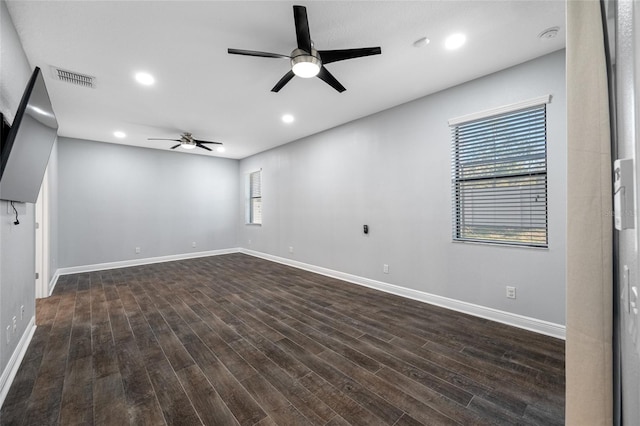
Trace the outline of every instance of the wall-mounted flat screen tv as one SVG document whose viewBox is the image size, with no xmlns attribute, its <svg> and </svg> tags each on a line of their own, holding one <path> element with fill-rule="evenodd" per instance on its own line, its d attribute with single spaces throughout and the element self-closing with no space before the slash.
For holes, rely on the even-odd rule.
<svg viewBox="0 0 640 426">
<path fill-rule="evenodd" d="M 37 199 L 54 142 L 57 136 L 58 125 L 44 81 L 41 70 L 36 67 L 28 83 L 12 124 L 2 142 L 0 158 L 0 199 L 21 202 L 35 203 Z"/>
</svg>

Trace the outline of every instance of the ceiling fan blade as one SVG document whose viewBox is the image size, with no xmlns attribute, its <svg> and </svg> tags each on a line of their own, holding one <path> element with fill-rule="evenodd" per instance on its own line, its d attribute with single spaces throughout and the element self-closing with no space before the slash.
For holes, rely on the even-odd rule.
<svg viewBox="0 0 640 426">
<path fill-rule="evenodd" d="M 294 16 L 298 48 L 303 50 L 308 53 L 311 53 L 311 40 L 306 9 L 306 7 L 294 5 L 293 7 L 294 11 Z"/>
<path fill-rule="evenodd" d="M 174 146 L 169 149 L 175 149 L 181 145 L 182 144 L 178 144 Z"/>
<path fill-rule="evenodd" d="M 222 145 L 222 143 L 220 142 L 206 141 L 194 139 L 193 138 L 194 142 L 201 144 L 215 144 Z"/>
<path fill-rule="evenodd" d="M 178 139 L 172 139 L 156 138 L 149 138 L 146 140 L 164 140 L 180 142 L 182 140 Z"/>
<path fill-rule="evenodd" d="M 330 50 L 318 51 L 321 59 L 324 64 L 350 59 L 361 57 L 374 55 L 381 54 L 381 47 L 370 47 L 368 48 L 345 49 L 337 50 Z"/>
<path fill-rule="evenodd" d="M 233 54 L 251 56 L 259 57 L 276 58 L 283 58 L 290 59 L 290 56 L 281 54 L 265 52 L 248 50 L 237 49 L 229 48 L 228 51 L 229 54 Z"/>
<path fill-rule="evenodd" d="M 336 90 L 341 93 L 347 89 L 341 85 L 335 77 L 323 66 L 322 66 L 317 76 Z"/>
<path fill-rule="evenodd" d="M 291 69 L 290 71 L 285 74 L 271 90 L 273 92 L 279 92 L 294 76 L 295 75 Z"/>
<path fill-rule="evenodd" d="M 200 143 L 196 143 L 196 146 L 200 148 L 204 149 L 208 151 L 212 151 L 211 149 L 205 146 Z"/>
</svg>

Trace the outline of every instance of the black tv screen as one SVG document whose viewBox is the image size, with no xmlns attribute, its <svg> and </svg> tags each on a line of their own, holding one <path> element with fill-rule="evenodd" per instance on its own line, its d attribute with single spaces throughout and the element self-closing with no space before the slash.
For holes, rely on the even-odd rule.
<svg viewBox="0 0 640 426">
<path fill-rule="evenodd" d="M 17 111 L 12 125 L 2 143 L 0 158 L 0 199 L 21 202 L 35 203 L 37 199 L 52 148 L 57 136 L 58 125 L 44 81 L 41 71 L 36 67 L 28 83 Z"/>
</svg>

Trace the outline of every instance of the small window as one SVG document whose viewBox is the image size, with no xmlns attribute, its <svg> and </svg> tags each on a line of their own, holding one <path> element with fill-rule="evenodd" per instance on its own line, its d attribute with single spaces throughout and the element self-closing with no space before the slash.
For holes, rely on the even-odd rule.
<svg viewBox="0 0 640 426">
<path fill-rule="evenodd" d="M 249 174 L 248 190 L 248 224 L 262 224 L 262 209 L 261 186 L 261 171 L 257 171 Z"/>
<path fill-rule="evenodd" d="M 548 247 L 546 103 L 506 112 L 502 109 L 500 113 L 466 121 L 459 119 L 450 121 L 452 136 L 452 166 L 453 240 L 458 241 L 469 241 L 541 247 Z"/>
</svg>

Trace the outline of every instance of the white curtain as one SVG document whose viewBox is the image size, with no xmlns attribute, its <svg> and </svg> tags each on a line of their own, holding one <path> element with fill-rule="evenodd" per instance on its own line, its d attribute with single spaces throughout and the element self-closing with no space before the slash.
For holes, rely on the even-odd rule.
<svg viewBox="0 0 640 426">
<path fill-rule="evenodd" d="M 611 425 L 612 419 L 612 275 L 611 156 L 607 82 L 603 32 L 599 2 L 594 0 L 576 1 L 568 0 L 567 5 L 567 142 L 568 151 L 567 194 L 567 284 L 566 353 L 566 425 Z"/>
</svg>

